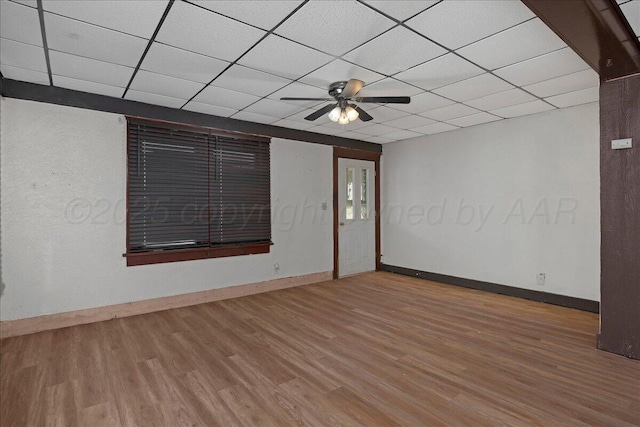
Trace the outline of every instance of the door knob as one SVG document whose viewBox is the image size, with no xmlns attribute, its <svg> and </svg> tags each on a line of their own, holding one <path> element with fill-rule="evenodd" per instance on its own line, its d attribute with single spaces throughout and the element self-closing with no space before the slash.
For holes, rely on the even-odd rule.
<svg viewBox="0 0 640 427">
<path fill-rule="evenodd" d="M 340 222 L 339 224 L 340 226 L 344 226 L 346 224 L 344 222 Z"/>
</svg>

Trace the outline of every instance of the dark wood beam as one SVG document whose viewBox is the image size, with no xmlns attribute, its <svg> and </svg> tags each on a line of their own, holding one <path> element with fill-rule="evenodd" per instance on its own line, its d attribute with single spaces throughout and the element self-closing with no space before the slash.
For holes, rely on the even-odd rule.
<svg viewBox="0 0 640 427">
<path fill-rule="evenodd" d="M 602 83 L 600 89 L 600 195 L 601 221 L 601 312 L 598 348 L 640 360 L 640 145 L 640 75 L 630 77 Z M 613 150 L 611 146 L 612 139 L 632 138 L 632 148 Z"/>
<path fill-rule="evenodd" d="M 158 106 L 130 100 L 88 93 L 56 87 L 36 84 L 3 78 L 0 81 L 1 95 L 7 97 L 81 108 L 158 120 L 201 126 L 242 133 L 293 140 L 381 153 L 383 149 L 381 145 L 364 141 L 287 128 L 204 114 L 180 109 Z"/>
<path fill-rule="evenodd" d="M 640 72 L 640 43 L 634 33 L 615 0 L 522 0 L 526 5 L 596 71 L 603 81 L 635 74 Z"/>
</svg>

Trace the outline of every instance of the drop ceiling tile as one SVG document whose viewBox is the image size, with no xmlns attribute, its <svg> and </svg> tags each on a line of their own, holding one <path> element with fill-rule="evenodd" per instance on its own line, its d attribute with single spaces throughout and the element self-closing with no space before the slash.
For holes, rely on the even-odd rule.
<svg viewBox="0 0 640 427">
<path fill-rule="evenodd" d="M 379 136 L 391 133 L 392 132 L 398 131 L 398 129 L 393 127 L 382 124 L 376 123 L 377 124 L 372 124 L 366 127 L 358 129 L 358 132 L 364 134 L 372 136 Z"/>
<path fill-rule="evenodd" d="M 274 31 L 280 35 L 327 53 L 334 55 L 342 55 L 395 25 L 393 21 L 354 0 L 328 0 L 307 3 L 290 18 Z"/>
<path fill-rule="evenodd" d="M 480 110 L 491 110 L 537 100 L 534 96 L 520 89 L 512 89 L 503 92 L 495 93 L 490 95 L 467 101 L 464 103 Z"/>
<path fill-rule="evenodd" d="M 331 83 L 339 81 L 347 81 L 352 78 L 362 80 L 367 84 L 371 84 L 384 78 L 384 76 L 345 61 L 338 59 L 301 78 L 300 81 L 307 84 L 315 86 L 324 90 L 325 96 Z"/>
<path fill-rule="evenodd" d="M 413 131 L 428 135 L 430 135 L 458 129 L 458 127 L 442 122 L 438 122 L 433 124 L 413 129 Z"/>
<path fill-rule="evenodd" d="M 315 121 L 310 121 L 303 119 L 306 117 L 315 112 L 317 110 L 314 108 L 312 109 L 306 109 L 285 118 L 288 120 L 294 121 L 306 124 L 310 124 L 313 126 L 317 126 L 321 124 L 323 117 L 320 118 Z M 326 114 L 324 117 L 328 121 Z"/>
<path fill-rule="evenodd" d="M 255 123 L 269 124 L 280 120 L 276 117 L 259 114 L 245 111 L 240 111 L 230 118 L 247 121 Z"/>
<path fill-rule="evenodd" d="M 411 129 L 423 126 L 434 123 L 434 120 L 426 118 L 422 116 L 415 115 L 408 116 L 386 122 L 385 121 L 384 125 L 390 126 L 401 129 Z"/>
<path fill-rule="evenodd" d="M 536 18 L 462 48 L 456 52 L 479 65 L 491 70 L 522 61 L 565 47 L 565 43 L 550 29 L 540 20 Z"/>
<path fill-rule="evenodd" d="M 230 64 L 227 62 L 160 43 L 154 42 L 148 52 L 141 65 L 141 69 L 182 79 L 203 83 L 208 83 L 227 67 Z"/>
<path fill-rule="evenodd" d="M 146 48 L 147 41 L 141 38 L 125 34 L 49 13 L 44 14 L 48 47 L 51 49 L 112 63 L 135 67 Z"/>
<path fill-rule="evenodd" d="M 545 98 L 546 101 L 560 108 L 564 108 L 587 103 L 599 101 L 599 87 L 593 87 L 585 89 Z"/>
<path fill-rule="evenodd" d="M 421 115 L 438 121 L 450 120 L 452 119 L 474 114 L 479 113 L 479 111 L 474 108 L 459 103 L 456 104 L 428 111 L 421 113 Z"/>
<path fill-rule="evenodd" d="M 377 123 L 381 123 L 407 116 L 410 114 L 399 110 L 395 110 L 387 106 L 379 106 L 375 107 L 376 104 L 360 104 L 361 109 L 362 108 L 374 118 L 373 120 Z"/>
<path fill-rule="evenodd" d="M 125 88 L 134 72 L 134 68 L 124 66 L 105 62 L 60 52 L 50 50 L 49 54 L 52 73 L 58 76 L 65 77 L 87 82 L 92 82 L 119 88 Z M 121 89 L 121 96 L 123 91 Z"/>
<path fill-rule="evenodd" d="M 37 0 L 9 0 L 11 1 L 20 4 L 28 6 L 33 8 L 37 8 Z"/>
<path fill-rule="evenodd" d="M 635 35 L 640 37 L 640 1 L 635 0 L 622 4 L 620 7 L 630 25 L 635 33 Z"/>
<path fill-rule="evenodd" d="M 49 78 L 47 73 L 31 70 L 16 67 L 8 65 L 3 63 L 0 67 L 0 71 L 3 74 L 4 78 L 34 83 L 45 85 L 49 85 Z"/>
<path fill-rule="evenodd" d="M 445 49 L 405 28 L 401 27 L 396 27 L 343 56 L 349 61 L 387 75 L 392 75 L 446 53 Z"/>
<path fill-rule="evenodd" d="M 456 102 L 434 94 L 430 92 L 425 92 L 420 94 L 412 96 L 410 104 L 389 104 L 390 108 L 396 109 L 415 114 L 454 104 Z"/>
<path fill-rule="evenodd" d="M 394 76 L 396 79 L 404 81 L 427 90 L 430 90 L 450 84 L 482 74 L 484 70 L 472 64 L 468 61 L 452 53 L 442 56 L 398 74 Z"/>
<path fill-rule="evenodd" d="M 124 92 L 124 88 L 93 82 L 63 76 L 53 75 L 52 74 L 53 86 L 84 92 L 120 98 Z"/>
<path fill-rule="evenodd" d="M 268 96 L 269 99 L 280 100 L 281 97 L 296 97 L 319 98 L 329 97 L 327 91 L 313 86 L 297 82 L 294 82 L 273 93 Z M 313 107 L 323 102 L 321 101 L 282 101 L 298 106 L 308 108 Z"/>
<path fill-rule="evenodd" d="M 599 77 L 597 73 L 591 69 L 585 70 L 549 80 L 522 87 L 526 90 L 540 97 L 547 97 L 564 93 L 583 89 L 591 87 L 595 87 L 599 85 Z"/>
<path fill-rule="evenodd" d="M 139 70 L 134 78 L 130 88 L 136 90 L 185 100 L 189 99 L 193 96 L 205 86 L 204 84 L 176 78 L 142 70 Z"/>
<path fill-rule="evenodd" d="M 130 89 L 127 92 L 125 99 L 133 100 L 135 101 L 142 102 L 154 105 L 164 106 L 172 108 L 179 108 L 183 105 L 185 101 L 181 99 L 178 99 L 166 96 L 148 93 Z"/>
<path fill-rule="evenodd" d="M 212 83 L 216 86 L 237 91 L 259 96 L 265 96 L 282 88 L 291 82 L 291 80 L 286 79 L 239 65 L 233 65 Z"/>
<path fill-rule="evenodd" d="M 499 78 L 488 73 L 487 73 L 465 80 L 434 90 L 433 92 L 442 96 L 458 101 L 465 101 L 514 88 L 512 85 Z"/>
<path fill-rule="evenodd" d="M 501 120 L 503 119 L 501 118 L 485 112 L 480 112 L 480 113 L 449 120 L 447 120 L 447 123 L 457 126 L 463 127 L 467 127 L 489 122 Z"/>
<path fill-rule="evenodd" d="M 412 131 L 406 130 L 398 130 L 393 132 L 386 134 L 383 135 L 384 138 L 395 140 L 401 140 L 413 138 L 423 136 L 423 134 Z"/>
<path fill-rule="evenodd" d="M 316 126 L 312 128 L 308 129 L 308 131 L 312 132 L 325 134 L 330 135 L 337 135 L 345 132 L 346 131 L 343 127 L 338 128 L 329 126 L 322 125 L 320 126 Z"/>
<path fill-rule="evenodd" d="M 349 130 L 339 135 L 342 137 L 363 141 L 370 136 L 351 130 Z M 349 128 L 349 125 L 346 125 L 347 128 Z"/>
<path fill-rule="evenodd" d="M 271 125 L 278 126 L 292 129 L 303 130 L 307 130 L 311 128 L 317 126 L 313 123 L 308 121 L 305 123 L 298 121 L 285 119 L 275 122 Z"/>
<path fill-rule="evenodd" d="M 6 1 L 0 1 L 0 37 L 20 42 L 39 46 L 43 46 L 38 10 L 16 3 Z"/>
<path fill-rule="evenodd" d="M 524 86 L 590 68 L 571 48 L 567 47 L 496 70 L 494 73 L 517 86 Z"/>
<path fill-rule="evenodd" d="M 415 87 L 398 80 L 391 78 L 386 78 L 373 83 L 365 85 L 358 94 L 358 96 L 366 97 L 375 96 L 412 96 L 424 92 L 419 88 Z"/>
<path fill-rule="evenodd" d="M 1 38 L 0 41 L 0 64 L 12 66 L 25 69 L 47 73 L 47 69 L 44 51 L 42 47 L 32 45 Z"/>
<path fill-rule="evenodd" d="M 443 1 L 408 21 L 407 25 L 435 41 L 451 49 L 457 49 L 525 21 L 536 16 L 520 1 L 490 0 L 477 1 L 456 0 L 452 1 Z"/>
<path fill-rule="evenodd" d="M 303 107 L 294 105 L 290 103 L 287 103 L 266 98 L 263 98 L 245 109 L 244 111 L 275 117 L 286 117 L 306 109 Z"/>
<path fill-rule="evenodd" d="M 554 107 L 540 100 L 536 100 L 529 102 L 525 103 L 492 110 L 488 112 L 501 117 L 509 118 L 527 115 L 546 111 L 554 109 Z"/>
<path fill-rule="evenodd" d="M 177 47 L 224 60 L 231 61 L 235 60 L 258 41 L 265 33 L 264 31 L 222 16 L 188 3 L 177 1 L 173 6 L 162 26 L 156 38 L 157 41 Z"/>
<path fill-rule="evenodd" d="M 207 86 L 202 92 L 195 97 L 193 101 L 213 105 L 239 110 L 259 100 L 260 98 L 256 96 L 214 86 Z"/>
<path fill-rule="evenodd" d="M 275 35 L 270 35 L 240 59 L 239 64 L 287 78 L 296 79 L 326 64 L 331 61 L 333 57 L 285 39 Z"/>
<path fill-rule="evenodd" d="M 398 20 L 403 21 L 436 4 L 440 1 L 438 0 L 425 0 L 421 1 L 409 0 L 366 0 L 366 3 L 380 11 Z"/>
<path fill-rule="evenodd" d="M 303 2 L 300 0 L 288 0 L 284 1 L 270 0 L 266 1 L 248 0 L 235 0 L 231 1 L 217 0 L 192 0 L 193 3 L 218 13 L 261 28 L 266 30 L 270 30 L 281 21 L 299 5 Z"/>
<path fill-rule="evenodd" d="M 238 112 L 238 110 L 197 102 L 191 101 L 185 105 L 182 109 L 196 112 L 222 117 L 229 117 L 234 114 Z"/>
<path fill-rule="evenodd" d="M 363 140 L 370 142 L 380 144 L 384 144 L 392 142 L 394 142 L 394 140 L 388 138 L 377 136 L 368 136 Z"/>
<path fill-rule="evenodd" d="M 117 0 L 83 1 L 73 0 L 43 0 L 43 10 L 88 23 L 149 39 L 153 34 L 168 4 L 168 0 L 129 0 L 125 1 Z"/>
</svg>

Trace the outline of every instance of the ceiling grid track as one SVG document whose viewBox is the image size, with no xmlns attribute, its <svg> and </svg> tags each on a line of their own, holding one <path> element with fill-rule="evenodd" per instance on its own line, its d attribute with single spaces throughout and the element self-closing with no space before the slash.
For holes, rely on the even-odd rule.
<svg viewBox="0 0 640 427">
<path fill-rule="evenodd" d="M 170 0 L 152 36 L 149 40 L 145 49 L 134 70 L 132 75 L 127 85 L 121 98 L 125 97 L 139 69 L 151 46 L 154 42 L 156 37 L 162 26 L 165 20 L 175 1 L 176 0 Z"/>
<path fill-rule="evenodd" d="M 49 54 L 44 17 L 44 12 L 42 2 L 42 0 L 37 0 L 37 7 L 40 24 L 40 27 L 45 58 L 47 70 L 49 81 L 50 86 L 53 86 L 53 81 L 50 61 Z"/>
</svg>

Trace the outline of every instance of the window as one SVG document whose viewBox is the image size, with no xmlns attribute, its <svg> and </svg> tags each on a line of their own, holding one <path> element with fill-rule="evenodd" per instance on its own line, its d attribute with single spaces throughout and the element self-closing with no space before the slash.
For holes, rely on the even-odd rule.
<svg viewBox="0 0 640 427">
<path fill-rule="evenodd" d="M 127 265 L 134 265 L 269 252 L 271 243 L 270 180 L 269 138 L 231 134 L 211 129 L 192 127 L 128 118 L 128 222 Z"/>
</svg>

